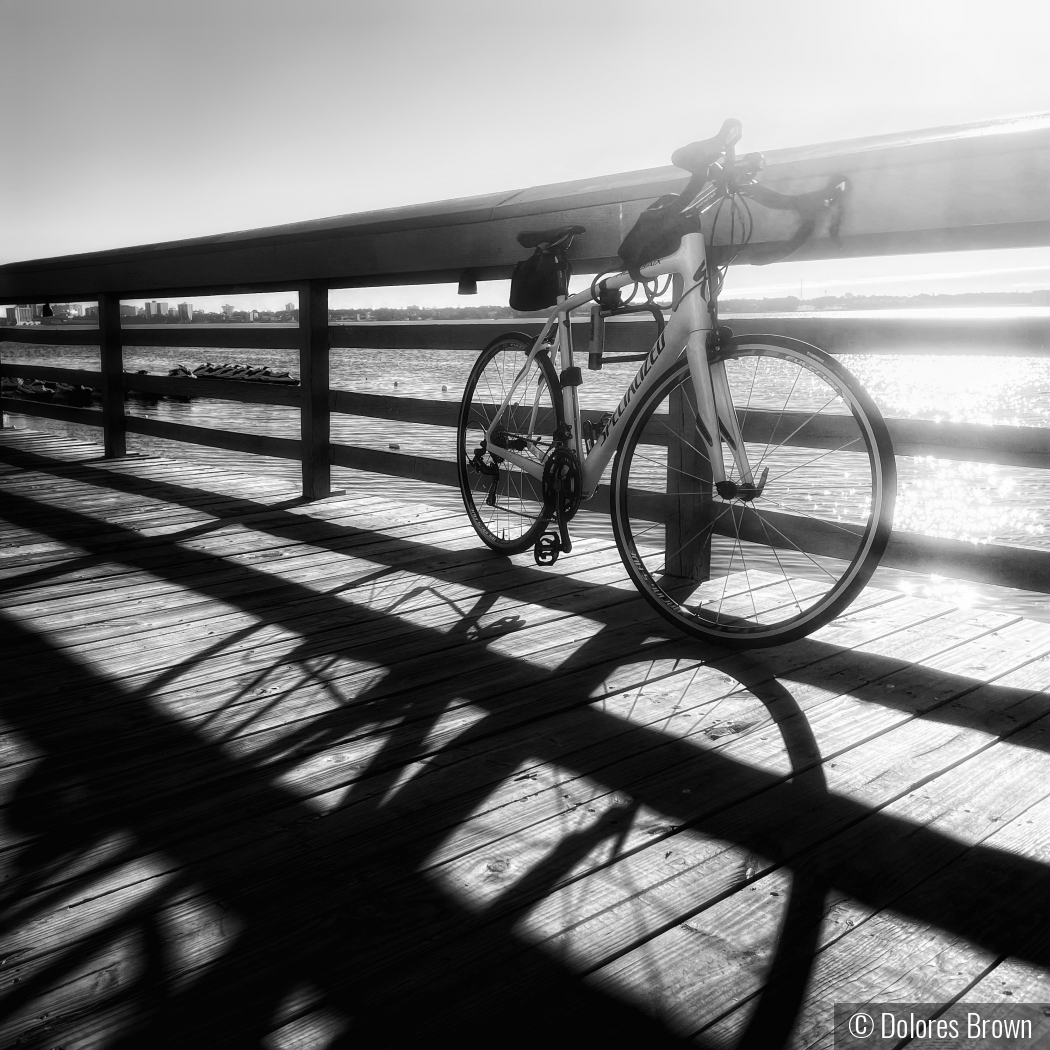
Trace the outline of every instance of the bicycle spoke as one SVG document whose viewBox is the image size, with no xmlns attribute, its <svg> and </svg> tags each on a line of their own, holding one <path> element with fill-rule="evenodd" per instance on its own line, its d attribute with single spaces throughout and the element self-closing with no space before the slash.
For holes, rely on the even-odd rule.
<svg viewBox="0 0 1050 1050">
<path fill-rule="evenodd" d="M 690 633 L 736 645 L 769 644 L 799 636 L 818 627 L 854 596 L 873 570 L 879 553 L 871 532 L 887 514 L 884 485 L 878 483 L 876 460 L 881 457 L 883 476 L 893 479 L 892 464 L 880 450 L 878 428 L 884 425 L 837 362 L 785 340 L 771 340 L 767 349 L 755 346 L 724 358 L 733 404 L 743 430 L 755 426 L 753 415 L 769 403 L 772 410 L 763 416 L 767 437 L 748 452 L 753 472 L 765 469 L 762 495 L 744 502 L 738 494 L 716 494 L 710 477 L 697 477 L 687 457 L 707 458 L 701 443 L 671 429 L 669 400 L 677 387 L 691 405 L 688 367 L 682 364 L 637 410 L 639 416 L 628 424 L 629 455 L 618 455 L 613 475 L 614 529 L 628 554 L 637 542 L 636 560 L 624 559 L 633 579 L 658 611 Z M 791 443 L 832 413 L 840 430 L 838 404 L 846 404 L 859 432 L 844 434 L 831 448 L 809 448 Z M 710 557 L 710 570 L 689 591 L 691 549 L 700 548 L 701 565 Z M 667 498 L 668 514 L 656 511 L 663 524 L 636 519 L 634 508 L 650 517 L 653 497 Z M 727 444 L 721 441 L 725 477 L 739 485 L 739 470 Z M 642 432 L 653 445 L 674 433 L 667 457 L 643 445 Z M 686 461 L 674 464 L 676 441 Z M 678 484 L 689 491 L 667 492 Z M 627 495 L 640 492 L 638 503 Z"/>
<path fill-rule="evenodd" d="M 838 530 L 854 538 L 858 538 L 855 531 L 842 525 L 835 521 L 787 506 L 769 497 L 763 495 L 760 500 L 767 502 L 780 509 L 783 513 L 805 518 Z"/>
<path fill-rule="evenodd" d="M 818 463 L 829 455 L 845 452 L 852 446 L 863 442 L 863 436 L 859 436 L 842 446 L 828 449 L 804 463 L 798 464 L 771 478 L 767 479 L 767 483 L 773 483 L 787 476 L 796 471 L 804 469 Z"/>
</svg>

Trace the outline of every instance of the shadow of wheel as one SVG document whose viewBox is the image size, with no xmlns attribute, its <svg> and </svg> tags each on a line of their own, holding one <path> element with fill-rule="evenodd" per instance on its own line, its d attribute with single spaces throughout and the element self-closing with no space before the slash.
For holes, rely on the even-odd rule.
<svg viewBox="0 0 1050 1050">
<path fill-rule="evenodd" d="M 792 869 L 791 888 L 777 936 L 776 949 L 762 988 L 704 1026 L 695 1036 L 697 1046 L 708 1045 L 702 1034 L 740 1010 L 751 1010 L 746 1025 L 736 1044 L 737 1050 L 775 1050 L 786 1045 L 799 1017 L 819 942 L 828 891 L 827 880 L 815 864 L 778 855 L 774 859 Z M 816 739 L 807 719 L 790 693 L 756 660 L 743 675 L 737 666 L 727 670 L 765 706 L 781 734 L 792 772 L 792 784 L 804 773 L 807 797 L 827 794 L 827 784 Z M 717 659 L 711 666 L 721 669 Z M 806 810 L 799 806 L 800 816 Z"/>
</svg>

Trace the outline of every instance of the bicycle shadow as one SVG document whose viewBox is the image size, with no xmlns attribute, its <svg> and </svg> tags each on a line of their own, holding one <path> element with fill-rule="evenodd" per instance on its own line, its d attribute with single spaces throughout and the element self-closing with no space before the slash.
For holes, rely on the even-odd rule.
<svg viewBox="0 0 1050 1050">
<path fill-rule="evenodd" d="M 370 686 L 349 696 L 316 668 L 319 657 L 343 657 L 348 641 L 325 625 L 304 629 L 299 647 L 281 654 L 248 681 L 289 664 L 303 671 L 285 690 L 327 689 L 335 704 L 269 744 L 240 756 L 156 703 L 161 690 L 253 631 L 229 635 L 134 689 L 81 663 L 48 639 L 4 618 L 5 651 L 19 653 L 0 711 L 8 725 L 41 756 L 15 786 L 8 821 L 22 835 L 0 915 L 3 936 L 25 937 L 74 884 L 86 887 L 141 857 L 161 857 L 178 874 L 129 908 L 98 913 L 91 933 L 48 954 L 3 1000 L 4 1017 L 29 1007 L 122 936 L 137 938 L 140 977 L 90 998 L 89 1017 L 111 1016 L 126 1045 L 260 1045 L 294 989 L 307 982 L 348 1027 L 340 1039 L 399 1046 L 444 1029 L 476 1042 L 497 1030 L 505 1043 L 576 1037 L 619 1043 L 674 1040 L 662 1023 L 523 936 L 518 923 L 537 902 L 601 864 L 611 868 L 631 852 L 628 835 L 642 805 L 667 816 L 669 838 L 687 829 L 726 840 L 793 870 L 792 890 L 774 959 L 755 996 L 743 1045 L 779 1046 L 793 1026 L 817 948 L 823 904 L 829 885 L 877 905 L 902 900 L 910 888 L 899 850 L 949 856 L 960 847 L 939 835 L 828 794 L 817 748 L 803 712 L 758 656 L 705 655 L 759 699 L 784 741 L 794 776 L 773 775 L 652 726 L 632 726 L 594 706 L 611 669 L 625 662 L 610 653 L 609 639 L 644 630 L 663 639 L 652 647 L 668 659 L 696 659 L 696 646 L 661 634 L 662 624 L 598 612 L 599 630 L 553 670 L 498 652 L 491 644 L 517 631 L 482 632 L 506 581 L 451 609 L 453 625 L 439 632 L 398 619 L 400 605 L 369 615 L 397 638 Z M 550 852 L 500 888 L 487 907 L 458 897 L 434 879 L 432 858 L 456 829 L 469 823 L 498 786 L 516 777 L 524 762 L 564 764 L 632 797 L 582 827 L 568 827 Z M 1032 930 L 1048 907 L 1032 895 L 1045 867 L 983 846 L 963 874 L 979 869 L 1024 891 L 997 911 L 995 928 L 974 913 L 984 891 L 961 876 L 943 876 L 949 899 L 921 898 L 914 914 L 995 950 L 1050 963 Z M 225 952 L 189 980 L 170 933 L 173 902 L 193 893 L 224 905 L 241 926 Z M 297 766 L 379 723 L 378 744 L 324 817 L 281 780 Z M 309 603 L 326 622 L 357 623 L 333 598 L 284 582 L 240 606 L 267 620 L 287 624 L 292 603 Z M 48 508 L 46 532 L 64 541 L 75 535 L 95 554 L 139 565 L 134 538 L 115 530 L 99 541 L 96 520 Z M 173 544 L 167 576 L 207 596 L 233 580 L 249 595 L 260 571 L 211 557 L 212 571 L 187 578 Z M 868 820 L 876 859 L 813 853 L 822 833 Z M 424 680 L 396 655 L 398 648 L 476 655 Z M 466 701 L 477 711 L 477 720 L 448 738 L 437 735 L 450 709 Z M 709 791 L 703 805 L 685 804 L 670 768 Z M 0 514 L 41 526 L 39 507 L 14 500 Z M 590 748 L 561 745 L 567 723 Z M 813 659 L 835 655 L 835 647 L 805 642 Z M 437 547 L 404 541 L 424 564 Z M 333 553 L 352 530 L 326 530 Z M 526 589 L 536 578 L 530 569 L 512 572 Z M 617 761 L 594 762 L 603 749 Z M 515 695 L 498 686 L 512 677 Z"/>
</svg>

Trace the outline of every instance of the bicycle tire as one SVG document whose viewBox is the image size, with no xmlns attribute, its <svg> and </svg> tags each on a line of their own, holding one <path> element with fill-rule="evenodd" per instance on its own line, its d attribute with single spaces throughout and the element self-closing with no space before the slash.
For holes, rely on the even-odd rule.
<svg viewBox="0 0 1050 1050">
<path fill-rule="evenodd" d="M 622 559 L 634 583 L 653 607 L 686 633 L 724 646 L 747 648 L 777 645 L 803 637 L 830 621 L 849 605 L 872 576 L 889 540 L 896 492 L 895 460 L 887 427 L 870 396 L 841 364 L 807 342 L 780 336 L 743 336 L 732 339 L 721 356 L 756 482 L 763 468 L 769 468 L 765 488 L 757 499 L 721 495 L 711 487 L 710 461 L 686 435 L 696 427 L 695 397 L 685 359 L 636 407 L 618 450 L 611 480 L 612 523 Z M 725 442 L 721 446 L 728 480 L 740 480 Z"/>
<path fill-rule="evenodd" d="M 527 336 L 511 332 L 494 340 L 480 355 L 469 376 L 460 408 L 457 430 L 457 457 L 459 484 L 467 513 L 480 538 L 491 548 L 505 554 L 521 553 L 533 546 L 550 521 L 544 511 L 540 481 L 507 461 L 480 449 L 478 440 L 526 359 L 534 341 Z M 553 444 L 553 434 L 563 418 L 558 377 L 548 352 L 543 351 L 536 357 L 515 410 L 523 415 L 514 421 L 526 427 L 504 435 L 526 444 L 518 452 L 542 464 Z M 492 475 L 481 472 L 474 455 L 480 451 L 483 468 L 498 469 L 497 492 L 493 503 Z M 535 418 L 532 414 L 532 405 L 538 406 Z"/>
</svg>

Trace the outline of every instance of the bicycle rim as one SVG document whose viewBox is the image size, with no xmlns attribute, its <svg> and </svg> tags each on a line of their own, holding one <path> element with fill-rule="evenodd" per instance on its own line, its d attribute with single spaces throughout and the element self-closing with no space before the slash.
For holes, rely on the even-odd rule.
<svg viewBox="0 0 1050 1050">
<path fill-rule="evenodd" d="M 798 340 L 766 336 L 734 338 L 724 358 L 727 380 L 756 483 L 765 472 L 765 486 L 758 498 L 723 497 L 712 487 L 710 466 L 697 433 L 695 396 L 686 362 L 682 362 L 637 409 L 621 445 L 613 472 L 613 526 L 622 556 L 636 585 L 659 612 L 686 632 L 722 644 L 740 647 L 775 645 L 804 636 L 830 620 L 853 600 L 872 574 L 889 538 L 896 484 L 893 454 L 886 426 L 873 402 L 846 369 L 822 352 Z M 738 484 L 742 480 L 727 442 L 721 443 L 726 478 Z"/>
<path fill-rule="evenodd" d="M 481 354 L 470 375 L 461 405 L 457 437 L 457 456 L 460 487 L 467 513 L 481 539 L 493 549 L 509 554 L 528 550 L 542 533 L 549 519 L 543 515 L 542 483 L 516 465 L 483 449 L 483 438 L 517 377 L 523 372 L 532 342 L 525 336 L 512 335 L 498 338 Z M 542 464 L 553 445 L 553 434 L 562 417 L 557 375 L 546 351 L 533 361 L 518 387 L 509 410 L 500 420 L 494 439 L 536 464 Z"/>
</svg>

